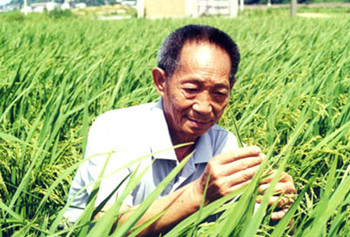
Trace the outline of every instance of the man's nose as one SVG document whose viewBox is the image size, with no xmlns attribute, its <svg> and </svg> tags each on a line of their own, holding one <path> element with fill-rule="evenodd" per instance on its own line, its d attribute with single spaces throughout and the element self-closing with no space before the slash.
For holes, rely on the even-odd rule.
<svg viewBox="0 0 350 237">
<path fill-rule="evenodd" d="M 207 114 L 212 112 L 212 109 L 210 97 L 209 93 L 202 93 L 198 95 L 197 96 L 196 100 L 192 107 L 194 111 L 195 111 L 202 114 Z"/>
</svg>

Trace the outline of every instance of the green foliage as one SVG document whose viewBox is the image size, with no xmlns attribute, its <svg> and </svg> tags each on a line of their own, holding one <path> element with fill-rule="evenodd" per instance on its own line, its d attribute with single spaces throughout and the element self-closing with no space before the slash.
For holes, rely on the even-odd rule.
<svg viewBox="0 0 350 237">
<path fill-rule="evenodd" d="M 2 13 L 4 14 L 0 15 L 3 20 L 15 22 L 19 21 L 23 21 L 25 20 L 25 16 L 21 13 L 19 12 L 21 11 L 9 11 L 11 12 Z"/>
<path fill-rule="evenodd" d="M 219 124 L 232 131 L 238 131 L 244 143 L 260 145 L 267 155 L 261 171 L 271 167 L 288 171 L 294 178 L 299 195 L 286 218 L 275 226 L 270 226 L 267 194 L 256 213 L 252 215 L 256 194 L 258 175 L 252 184 L 216 202 L 206 206 L 177 225 L 167 236 L 250 236 L 254 235 L 275 236 L 287 235 L 286 228 L 293 217 L 296 236 L 343 236 L 349 233 L 350 176 L 350 99 L 349 95 L 350 69 L 350 32 L 346 30 L 350 17 L 338 11 L 339 16 L 324 18 L 289 18 L 287 10 L 247 11 L 239 19 L 212 18 L 165 20 L 140 20 L 134 19 L 109 22 L 71 18 L 70 13 L 56 12 L 51 18 L 46 15 L 33 15 L 25 18 L 19 13 L 0 14 L 0 222 L 2 235 L 36 236 L 43 235 L 85 234 L 88 229 L 83 227 L 91 223 L 92 205 L 86 212 L 86 218 L 65 230 L 57 229 L 63 218 L 68 190 L 75 170 L 82 161 L 89 124 L 100 114 L 111 109 L 124 107 L 157 100 L 158 96 L 152 84 L 151 70 L 156 64 L 156 51 L 164 37 L 179 26 L 190 23 L 210 24 L 228 32 L 238 44 L 242 55 L 242 60 L 230 102 Z M 102 228 L 104 223 L 112 223 L 119 210 L 124 193 L 106 217 L 95 225 L 89 234 L 100 233 L 109 234 Z M 147 202 L 143 204 L 123 230 L 126 234 L 161 190 L 160 186 Z M 215 223 L 203 222 L 208 216 L 225 211 Z M 141 176 L 133 174 L 129 187 L 130 191 Z M 237 202 L 227 203 L 231 198 L 244 193 Z M 141 227 L 132 230 L 137 234 Z M 236 119 L 237 129 L 233 126 Z"/>
<path fill-rule="evenodd" d="M 75 16 L 73 14 L 70 10 L 66 9 L 68 10 L 63 10 L 56 8 L 54 10 L 46 12 L 46 14 L 50 17 L 55 19 L 62 18 L 71 18 Z"/>
</svg>

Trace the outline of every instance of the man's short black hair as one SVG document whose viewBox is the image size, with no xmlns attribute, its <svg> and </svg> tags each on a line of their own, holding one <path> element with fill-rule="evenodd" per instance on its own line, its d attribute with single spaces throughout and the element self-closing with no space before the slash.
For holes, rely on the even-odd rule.
<svg viewBox="0 0 350 237">
<path fill-rule="evenodd" d="M 236 44 L 229 35 L 222 31 L 214 27 L 209 26 L 205 25 L 187 25 L 178 29 L 169 35 L 163 42 L 159 50 L 157 60 L 158 58 L 158 67 L 164 70 L 168 79 L 178 70 L 179 64 L 181 51 L 186 42 L 208 42 L 214 44 L 219 47 L 226 51 L 230 57 L 231 63 L 230 84 L 232 84 L 235 75 L 238 69 L 240 58 L 239 50 Z"/>
</svg>

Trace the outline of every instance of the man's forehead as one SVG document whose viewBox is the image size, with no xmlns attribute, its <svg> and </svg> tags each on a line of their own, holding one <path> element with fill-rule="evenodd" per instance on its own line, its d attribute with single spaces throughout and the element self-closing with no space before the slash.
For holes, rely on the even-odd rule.
<svg viewBox="0 0 350 237">
<path fill-rule="evenodd" d="M 220 54 L 224 56 L 227 56 L 229 61 L 231 61 L 230 58 L 229 54 L 227 53 L 225 49 L 224 49 L 218 45 L 208 41 L 204 40 L 200 41 L 195 40 L 191 41 L 188 41 L 184 43 L 183 47 L 182 47 L 179 55 L 178 64 L 181 64 L 182 58 L 183 60 L 184 53 L 189 51 L 192 53 L 189 55 L 187 54 L 186 56 L 191 56 L 198 55 L 199 59 L 203 59 L 203 60 L 210 56 L 213 52 L 212 49 L 214 49 L 216 53 Z M 209 47 L 212 50 L 208 50 Z"/>
<path fill-rule="evenodd" d="M 184 45 L 178 65 L 177 69 L 174 74 L 178 79 L 181 78 L 182 83 L 188 82 L 192 82 L 196 81 L 196 83 L 203 82 L 215 79 L 215 85 L 218 84 L 218 85 L 222 84 L 226 87 L 230 83 L 229 79 L 230 77 L 231 67 L 229 55 L 222 49 L 214 44 L 207 42 L 190 42 Z"/>
<path fill-rule="evenodd" d="M 218 59 L 219 61 L 223 60 L 227 60 L 228 63 L 231 64 L 231 62 L 230 58 L 228 54 L 225 50 L 213 43 L 206 41 L 189 41 L 191 42 L 186 42 L 182 48 L 181 51 L 178 63 L 178 68 L 179 70 L 181 66 L 191 66 L 187 64 L 191 64 L 194 63 L 200 65 L 204 65 L 208 64 L 210 58 Z M 212 63 L 216 63 L 215 59 Z M 211 64 L 207 65 L 211 67 Z M 221 66 L 223 65 L 219 65 L 219 67 Z"/>
</svg>

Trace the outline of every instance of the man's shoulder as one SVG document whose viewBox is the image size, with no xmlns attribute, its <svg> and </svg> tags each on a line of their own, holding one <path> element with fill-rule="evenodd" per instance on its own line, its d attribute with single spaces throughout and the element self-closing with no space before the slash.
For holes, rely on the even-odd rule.
<svg viewBox="0 0 350 237">
<path fill-rule="evenodd" d="M 154 107 L 155 103 L 149 103 L 145 104 L 142 104 L 129 107 L 116 109 L 105 112 L 104 113 L 99 115 L 95 120 L 92 125 L 93 127 L 100 126 L 107 127 L 111 126 L 116 127 L 116 126 L 131 123 L 133 123 L 135 126 L 137 122 L 141 122 L 142 120 L 151 110 Z"/>
<path fill-rule="evenodd" d="M 116 109 L 105 112 L 97 117 L 95 120 L 95 123 L 104 123 L 104 124 L 108 123 L 112 123 L 114 124 L 119 121 L 122 120 L 130 121 L 130 117 L 132 116 L 143 115 L 146 113 L 150 112 L 151 110 L 155 105 L 155 103 L 146 103 L 148 104 L 143 104 L 122 108 Z M 138 119 L 143 119 L 139 117 Z"/>
<path fill-rule="evenodd" d="M 92 124 L 89 131 L 90 137 L 94 136 L 103 137 L 109 137 L 110 139 L 114 139 L 124 137 L 131 137 L 137 134 L 142 133 L 141 129 L 146 129 L 145 125 L 149 119 L 149 115 L 156 103 L 147 103 L 149 104 L 144 104 L 123 108 L 108 111 L 98 116 Z"/>
<path fill-rule="evenodd" d="M 87 150 L 88 155 L 99 153 L 108 152 L 112 150 L 120 152 L 121 151 L 128 151 L 130 155 L 131 150 L 135 150 L 135 145 L 137 144 L 139 150 L 143 151 L 141 147 L 147 147 L 146 141 L 149 127 L 145 126 L 149 120 L 149 114 L 155 103 L 150 103 L 130 107 L 113 110 L 104 113 L 98 116 L 90 128 L 88 138 Z"/>
</svg>

